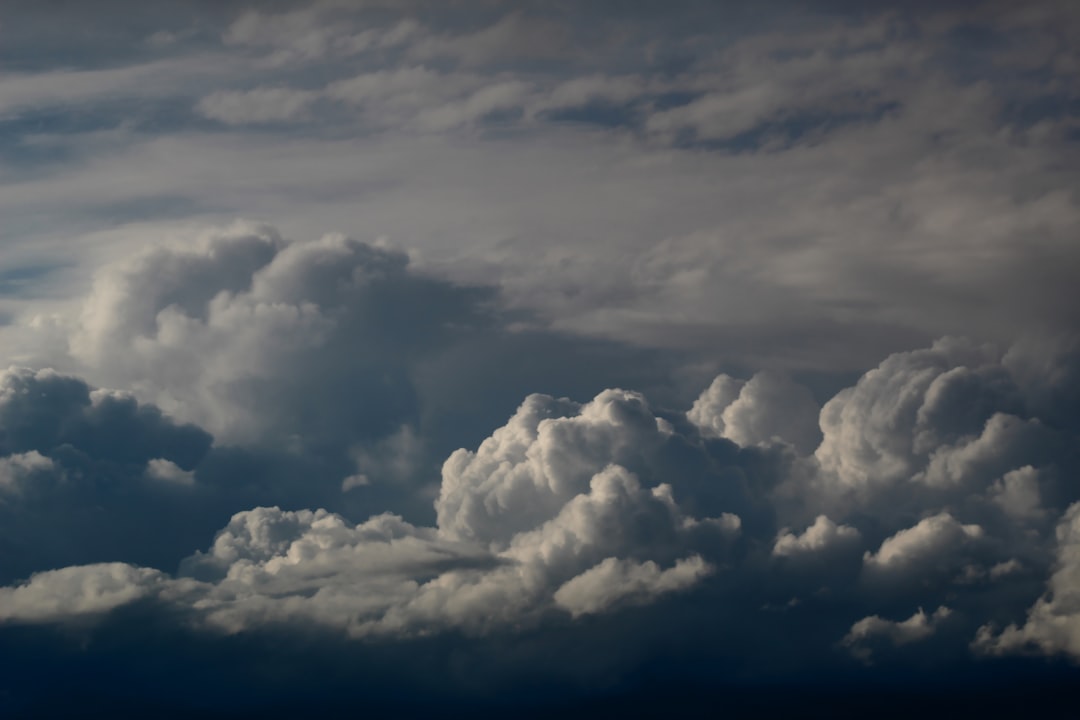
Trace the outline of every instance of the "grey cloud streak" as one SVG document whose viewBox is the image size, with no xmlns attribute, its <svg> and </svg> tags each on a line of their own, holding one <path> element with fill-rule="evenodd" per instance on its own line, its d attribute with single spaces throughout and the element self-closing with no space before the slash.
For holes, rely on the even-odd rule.
<svg viewBox="0 0 1080 720">
<path fill-rule="evenodd" d="M 316 237 L 333 228 L 355 228 L 424 250 L 418 262 L 463 282 L 495 277 L 509 303 L 532 312 L 537 325 L 751 367 L 859 371 L 883 355 L 951 333 L 1006 343 L 1033 325 L 1054 334 L 1075 326 L 1072 276 L 1078 264 L 1070 232 L 1075 223 L 1071 51 L 1061 37 L 1076 15 L 1050 3 L 1023 14 L 992 3 L 972 15 L 949 9 L 848 15 L 791 6 L 801 25 L 773 27 L 764 14 L 714 11 L 699 3 L 662 19 L 640 8 L 586 27 L 564 8 L 507 15 L 500 5 L 475 6 L 441 28 L 442 14 L 409 18 L 415 8 L 353 7 L 331 3 L 218 15 L 221 25 L 200 28 L 200 39 L 239 64 L 207 60 L 207 44 L 173 44 L 166 58 L 103 72 L 102 103 L 117 91 L 135 92 L 146 83 L 122 79 L 167 64 L 179 84 L 154 82 L 169 99 L 166 127 L 153 108 L 111 124 L 108 144 L 89 133 L 31 132 L 25 145 L 74 153 L 64 172 L 11 176 L 0 204 L 13 218 L 62 205 L 54 230 L 18 255 L 54 257 L 65 231 L 85 232 L 79 212 L 116 217 L 115 195 L 132 196 L 130 208 L 172 197 L 180 215 L 214 222 L 239 215 L 267 218 L 295 237 Z M 538 53 L 518 36 L 547 37 L 552 23 L 575 40 L 575 52 Z M 153 225 L 89 236 L 85 243 L 120 249 L 127 233 L 155 232 Z M 964 34 L 972 24 L 1003 47 L 994 55 Z M 676 42 L 638 24 L 644 17 L 679 30 Z M 227 122 L 219 127 L 198 119 L 198 108 Z M 92 105 L 97 80 L 78 81 Z M 714 116 L 737 125 L 723 132 L 708 125 Z M 672 53 L 683 58 L 677 71 L 664 68 Z M 254 133 L 242 128 L 245 118 L 266 126 Z"/>
</svg>

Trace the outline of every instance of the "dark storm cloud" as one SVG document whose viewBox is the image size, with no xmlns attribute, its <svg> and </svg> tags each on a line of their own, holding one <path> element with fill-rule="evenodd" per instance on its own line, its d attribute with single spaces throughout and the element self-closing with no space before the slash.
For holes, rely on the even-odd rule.
<svg viewBox="0 0 1080 720">
<path fill-rule="evenodd" d="M 167 562 L 169 549 L 191 534 L 183 529 L 182 513 L 194 511 L 198 503 L 191 472 L 207 455 L 212 437 L 197 427 L 174 423 L 152 406 L 140 405 L 128 394 L 92 390 L 80 379 L 55 373 L 12 368 L 4 372 L 0 381 L 0 541 L 4 558 L 1 573 L 8 581 L 38 570 L 87 561 L 119 559 L 143 563 Z"/>
</svg>

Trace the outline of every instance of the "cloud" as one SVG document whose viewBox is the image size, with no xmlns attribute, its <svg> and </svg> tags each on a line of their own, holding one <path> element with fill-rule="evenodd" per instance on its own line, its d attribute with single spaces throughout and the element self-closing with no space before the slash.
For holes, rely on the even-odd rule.
<svg viewBox="0 0 1080 720">
<path fill-rule="evenodd" d="M 901 621 L 891 621 L 875 615 L 866 617 L 853 624 L 849 632 L 842 640 L 842 644 L 850 648 L 855 656 L 867 661 L 871 658 L 871 651 L 865 645 L 877 638 L 885 638 L 895 645 L 904 645 L 924 640 L 934 634 L 940 624 L 949 618 L 952 612 L 948 607 L 941 606 L 928 616 L 921 608 L 908 619 Z"/>
<path fill-rule="evenodd" d="M 879 503 L 837 505 L 824 514 L 836 470 L 815 455 L 798 455 L 783 435 L 741 445 L 713 432 L 716 417 L 728 431 L 726 412 L 750 387 L 725 375 L 710 385 L 688 413 L 656 410 L 641 392 L 607 388 L 585 403 L 539 394 L 529 395 L 505 423 L 472 448 L 455 450 L 445 461 L 432 526 L 387 511 L 356 523 L 340 512 L 261 506 L 235 513 L 206 550 L 187 556 L 171 576 L 141 563 L 89 564 L 36 573 L 0 592 L 6 624 L 95 623 L 136 605 L 213 636 L 268 632 L 275 628 L 317 628 L 334 636 L 379 643 L 454 636 L 487 642 L 550 628 L 615 627 L 631 612 L 663 619 L 677 607 L 690 614 L 731 607 L 701 633 L 759 636 L 770 622 L 805 623 L 806 611 L 820 618 L 820 627 L 790 630 L 803 662 L 838 642 L 862 660 L 878 659 L 880 643 L 916 646 L 950 623 L 940 646 L 963 652 L 968 641 L 984 653 L 1072 651 L 1058 629 L 1068 627 L 1071 508 L 1060 524 L 1056 565 L 1042 518 L 1057 514 L 1063 494 L 1055 471 L 1025 464 L 999 475 L 1000 463 L 973 465 L 975 476 L 952 484 L 930 484 L 919 478 L 939 450 L 979 443 L 1005 403 L 1023 414 L 1029 401 L 988 349 L 948 339 L 929 349 L 890 357 L 832 400 L 893 418 L 901 405 L 909 424 L 862 421 L 850 411 L 842 421 L 865 433 L 903 433 L 907 444 L 880 442 L 881 447 L 906 447 L 911 464 L 893 483 L 911 491 L 905 507 L 882 513 Z M 153 447 L 142 454 L 131 481 L 176 493 L 219 482 L 217 449 L 193 467 Z M 412 431 L 402 431 L 352 459 L 356 473 L 347 495 L 366 493 L 411 452 Z M 20 371 L 15 378 L 56 383 L 56 391 L 30 397 L 59 396 L 63 387 L 77 408 L 123 399 L 129 412 L 140 407 L 130 398 L 96 390 L 73 378 Z M 9 458 L 12 476 L 51 471 L 50 454 L 21 444 Z M 1051 451 L 1061 469 L 1071 467 L 1061 445 L 1018 444 L 1015 462 Z M 254 280 L 302 295 L 312 286 L 287 272 Z M 1028 622 L 998 631 L 990 620 L 1029 608 Z M 176 296 L 194 316 L 208 293 Z M 804 388 L 786 382 L 794 408 L 807 407 Z M 970 372 L 953 373 L 947 361 L 982 359 Z M 1031 606 L 1031 591 L 1048 575 L 1051 591 Z M 940 610 L 887 621 L 928 602 Z M 777 413 L 785 406 L 783 393 L 763 394 Z M 136 504 L 131 510 L 162 513 L 164 505 Z M 830 443 L 826 403 L 822 449 Z M 331 488 L 340 495 L 342 474 Z"/>
<path fill-rule="evenodd" d="M 992 656 L 1035 651 L 1050 655 L 1061 653 L 1080 659 L 1080 612 L 1077 608 L 1080 597 L 1080 503 L 1075 503 L 1068 508 L 1056 529 L 1057 548 L 1056 567 L 1047 584 L 1046 592 L 1029 610 L 1026 622 L 1022 625 L 1010 624 L 998 633 L 992 624 L 982 625 L 972 645 L 975 650 Z"/>
<path fill-rule="evenodd" d="M 894 354 L 825 404 L 820 419 L 823 441 L 815 451 L 814 492 L 832 517 L 859 509 L 871 513 L 894 533 L 915 517 L 951 512 L 953 517 L 973 518 L 981 525 L 1000 527 L 1011 524 L 1003 515 L 1036 519 L 1040 503 L 1053 496 L 1057 512 L 1062 512 L 1071 494 L 1057 479 L 1058 471 L 1076 462 L 1067 448 L 1072 432 L 1068 426 L 1036 416 L 1031 394 L 1021 386 L 999 352 L 954 339 L 943 339 L 926 350 Z M 987 499 L 999 508 L 996 512 L 987 507 Z M 1019 535 L 1011 541 L 1027 544 Z"/>
<path fill-rule="evenodd" d="M 815 453 L 824 470 L 831 473 L 840 485 L 856 493 L 866 494 L 914 475 L 930 453 L 942 444 L 978 432 L 996 407 L 1018 407 L 1018 401 L 1008 376 L 988 351 L 956 339 L 937 342 L 931 349 L 892 355 L 874 371 L 864 375 L 854 387 L 843 391 L 827 403 L 820 414 L 824 440 Z M 958 385 L 968 392 L 947 392 Z"/>
<path fill-rule="evenodd" d="M 353 636 L 415 636 L 457 628 L 476 635 L 509 626 L 534 624 L 557 608 L 575 617 L 646 602 L 693 586 L 716 569 L 706 558 L 722 558 L 740 530 L 740 518 L 729 512 L 715 518 L 693 518 L 680 507 L 669 484 L 643 482 L 618 462 L 625 453 L 657 452 L 656 448 L 637 447 L 635 435 L 651 431 L 655 443 L 673 431 L 651 414 L 640 396 L 610 390 L 565 419 L 542 410 L 561 406 L 554 398 L 530 397 L 511 421 L 481 445 L 481 455 L 517 451 L 526 466 L 500 474 L 484 475 L 463 451 L 446 462 L 436 528 L 417 527 L 390 513 L 354 525 L 327 510 L 286 511 L 267 506 L 236 514 L 207 551 L 184 559 L 176 579 L 127 565 L 69 568 L 63 576 L 39 574 L 12 591 L 20 598 L 51 595 L 59 582 L 78 581 L 88 594 L 107 580 L 105 599 L 69 604 L 54 612 L 13 601 L 5 618 L 16 621 L 64 620 L 151 596 L 182 609 L 207 626 L 234 632 L 271 623 L 309 621 L 337 628 Z M 504 498 L 498 510 L 489 501 L 485 512 L 478 503 L 483 496 Z M 535 492 L 527 495 L 521 483 L 531 472 Z M 533 436 L 534 452 L 519 446 L 524 434 Z"/>
<path fill-rule="evenodd" d="M 118 563 L 103 564 L 69 567 L 35 574 L 25 583 L 12 588 L 0 588 L 0 621 L 18 620 L 22 622 L 55 622 L 59 620 L 103 614 L 120 606 L 150 595 L 154 588 L 163 584 L 165 578 L 159 571 Z"/>
<path fill-rule="evenodd" d="M 773 555 L 781 557 L 795 557 L 815 553 L 826 553 L 840 547 L 855 545 L 861 543 L 861 536 L 858 530 L 850 526 L 838 525 L 824 515 L 819 515 L 815 520 L 802 534 L 797 536 L 789 531 L 782 532 L 777 538 L 772 551 Z"/>
<path fill-rule="evenodd" d="M 246 91 L 218 91 L 201 99 L 195 109 L 205 117 L 231 125 L 255 124 L 294 121 L 306 116 L 317 95 L 313 92 L 281 87 L 273 88 L 257 88 Z"/>
<path fill-rule="evenodd" d="M 999 505 L 1005 513 L 1018 518 L 1036 520 L 1045 515 L 1040 505 L 1041 499 L 1037 470 L 1028 464 L 1018 469 L 1008 472 L 991 486 L 990 491 L 993 501 Z"/>
<path fill-rule="evenodd" d="M 75 637 L 91 674 L 40 659 L 43 677 L 95 677 L 116 658 L 117 636 L 160 630 L 172 650 L 159 654 L 133 640 L 148 670 L 211 646 L 239 667 L 276 638 L 393 658 L 416 675 L 483 684 L 520 672 L 520 697 L 545 696 L 550 672 L 614 694 L 643 678 L 749 679 L 797 677 L 802 686 L 902 675 L 908 688 L 939 671 L 1008 677 L 1025 659 L 973 661 L 967 643 L 985 655 L 1076 655 L 1072 550 L 1080 439 L 1076 283 L 1075 13 L 1051 2 L 1017 11 L 994 1 L 958 8 L 732 10 L 695 2 L 664 10 L 553 3 L 318 2 L 260 10 L 174 3 L 151 12 L 113 2 L 109 13 L 76 10 L 63 24 L 20 2 L 4 15 L 0 213 L 6 218 L 0 252 L 0 342 L 17 368 L 0 375 L 0 633 L 33 649 L 10 654 L 0 698 L 61 638 Z M 213 699 L 232 677 L 203 669 L 169 681 Z M 359 665 L 318 657 L 308 667 L 352 689 Z M 285 675 L 272 648 L 254 673 Z M 837 644 L 883 665 L 858 669 Z M 391 240 L 360 243 L 330 229 Z M 18 627 L 59 621 L 75 631 Z M 220 225 L 240 216 L 273 222 Z"/>
<path fill-rule="evenodd" d="M 443 481 L 436 507 L 440 529 L 450 537 L 477 541 L 502 549 L 521 529 L 518 523 L 534 524 L 551 521 L 574 498 L 590 486 L 597 474 L 610 465 L 626 468 L 647 478 L 666 479 L 694 493 L 694 483 L 683 484 L 674 473 L 666 478 L 662 461 L 664 448 L 682 440 L 668 421 L 654 415 L 646 399 L 639 393 L 612 389 L 603 392 L 585 405 L 541 395 L 529 396 L 506 425 L 493 433 L 475 452 L 462 449 L 452 454 L 443 465 Z"/>
<path fill-rule="evenodd" d="M 809 390 L 796 384 L 784 375 L 772 372 L 762 372 L 754 375 L 749 381 L 743 382 L 722 374 L 717 377 L 706 391 L 696 401 L 686 416 L 705 432 L 729 439 L 741 445 L 751 445 L 779 440 L 788 442 L 804 453 L 812 452 L 819 444 L 820 434 L 817 425 L 819 407 Z"/>
<path fill-rule="evenodd" d="M 886 539 L 876 553 L 866 552 L 864 561 L 867 571 L 878 575 L 905 574 L 912 573 L 919 577 L 929 574 L 935 569 L 956 562 L 953 554 L 965 547 L 976 542 L 984 536 L 984 530 L 977 524 L 961 524 L 949 513 L 941 513 L 922 520 L 912 527 L 901 531 Z"/>
<path fill-rule="evenodd" d="M 340 446 L 389 434 L 417 417 L 410 366 L 449 335 L 447 327 L 481 327 L 489 323 L 478 305 L 485 293 L 412 273 L 405 255 L 332 234 L 308 243 L 286 243 L 273 228 L 242 223 L 205 234 L 192 247 L 158 247 L 100 273 L 83 307 L 80 324 L 71 335 L 71 353 L 94 378 L 108 384 L 128 386 L 177 417 L 206 427 L 222 442 L 267 442 L 306 446 L 337 442 Z"/>
<path fill-rule="evenodd" d="M 568 610 L 575 617 L 604 611 L 613 604 L 626 601 L 647 602 L 657 595 L 692 587 L 702 575 L 712 570 L 698 555 L 678 562 L 668 570 L 661 570 L 652 560 L 641 564 L 609 558 L 569 581 L 557 590 L 554 596 L 556 604 Z"/>
<path fill-rule="evenodd" d="M 175 483 L 181 485 L 192 485 L 195 481 L 193 472 L 184 470 L 170 460 L 162 458 L 156 458 L 148 461 L 147 466 L 147 475 L 154 480 L 169 483 Z"/>
<path fill-rule="evenodd" d="M 9 580 L 43 568 L 88 561 L 116 559 L 162 562 L 168 555 L 161 547 L 189 542 L 190 532 L 176 531 L 177 523 L 195 526 L 206 500 L 196 486 L 195 469 L 207 458 L 212 437 L 198 427 L 176 423 L 152 405 L 141 404 L 126 393 L 92 388 L 79 378 L 49 370 L 10 369 L 0 373 L 0 548 L 6 559 L 0 575 Z M 152 517 L 171 508 L 173 512 L 162 518 Z M 186 522 L 175 513 L 188 513 Z"/>
</svg>

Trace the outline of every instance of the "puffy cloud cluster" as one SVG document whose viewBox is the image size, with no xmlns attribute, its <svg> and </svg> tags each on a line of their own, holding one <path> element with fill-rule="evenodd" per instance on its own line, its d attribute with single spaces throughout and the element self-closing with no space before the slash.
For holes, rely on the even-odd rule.
<svg viewBox="0 0 1080 720">
<path fill-rule="evenodd" d="M 894 354 L 827 403 L 821 411 L 822 442 L 815 452 L 810 480 L 789 483 L 788 490 L 801 494 L 808 506 L 827 510 L 832 518 L 857 527 L 872 545 L 864 550 L 857 588 L 867 598 L 900 609 L 903 603 L 938 603 L 972 616 L 986 618 L 986 602 L 998 604 L 993 615 L 1011 622 L 1038 596 L 1040 578 L 1049 576 L 1049 591 L 1031 607 L 1026 625 L 1012 624 L 996 635 L 1001 619 L 981 627 L 974 648 L 993 653 L 1035 646 L 1049 652 L 1076 652 L 1064 630 L 1074 618 L 1066 607 L 1076 579 L 1070 575 L 1071 520 L 1080 489 L 1075 482 L 1078 466 L 1076 426 L 1062 406 L 1068 402 L 1069 343 L 1058 344 L 1064 351 L 1040 356 L 1044 372 L 1038 377 L 1028 371 L 1031 355 L 1021 343 L 1006 353 L 948 337 L 923 350 Z M 865 637 L 883 634 L 898 643 L 928 635 L 938 618 L 918 613 L 899 625 L 873 616 L 855 625 L 845 642 L 859 655 Z M 777 552 L 811 544 L 788 533 L 777 540 Z M 817 519 L 815 537 L 836 536 L 832 521 Z M 1055 534 L 1053 518 L 1063 518 Z"/>
<path fill-rule="evenodd" d="M 332 234 L 315 241 L 288 243 L 272 227 L 240 223 L 202 235 L 192 246 L 157 247 L 100 273 L 70 342 L 71 352 L 92 379 L 104 385 L 126 387 L 178 418 L 205 426 L 219 441 L 282 444 L 308 449 L 328 444 L 342 446 L 391 434 L 418 416 L 410 368 L 447 335 L 449 326 L 462 333 L 488 322 L 478 305 L 482 292 L 459 287 L 411 272 L 406 255 Z"/>
<path fill-rule="evenodd" d="M 723 374 L 717 376 L 711 385 L 696 401 L 686 416 L 705 433 L 729 439 L 741 445 L 750 445 L 784 440 L 803 452 L 810 452 L 817 447 L 821 437 L 817 424 L 819 407 L 808 389 L 793 382 L 784 375 L 770 372 L 760 372 L 745 382 Z"/>
<path fill-rule="evenodd" d="M 629 604 L 642 604 L 695 585 L 714 571 L 740 533 L 740 518 L 731 512 L 698 519 L 683 510 L 671 485 L 656 478 L 658 449 L 676 434 L 670 423 L 654 415 L 641 394 L 608 390 L 584 406 L 544 396 L 530 396 L 506 426 L 496 431 L 475 453 L 460 451 L 446 461 L 436 527 L 417 527 L 389 513 L 356 525 L 328 511 L 289 511 L 264 507 L 236 514 L 207 551 L 185 559 L 176 578 L 128 565 L 94 565 L 38 574 L 0 598 L 0 610 L 6 618 L 32 622 L 100 611 L 148 596 L 181 606 L 207 625 L 233 631 L 275 622 L 309 621 L 340 628 L 352 635 L 420 635 L 455 627 L 473 633 L 537 622 L 549 613 L 594 614 Z M 72 599 L 61 611 L 32 610 L 34 597 L 51 598 L 70 585 Z"/>
<path fill-rule="evenodd" d="M 816 450 L 810 419 L 818 410 L 809 391 L 776 374 L 762 373 L 745 382 L 722 374 L 684 414 L 656 411 L 642 393 L 609 388 L 585 404 L 535 393 L 474 450 L 460 449 L 445 459 L 432 527 L 387 512 L 356 524 L 337 512 L 260 507 L 235 514 L 207 551 L 189 556 L 171 576 L 133 562 L 46 569 L 0 592 L 0 616 L 11 622 L 45 622 L 95 616 L 139 600 L 160 603 L 190 616 L 195 624 L 228 632 L 299 622 L 330 627 L 352 637 L 417 637 L 453 630 L 480 636 L 566 622 L 700 593 L 733 593 L 768 608 L 825 604 L 840 629 L 830 642 L 863 660 L 935 635 L 941 626 L 986 654 L 1032 649 L 1076 654 L 1076 536 L 1076 430 L 1044 385 L 1063 382 L 1061 373 L 1023 374 L 1018 350 L 1007 352 L 946 338 L 930 348 L 891 356 L 821 407 Z M 354 318 L 379 283 L 403 282 L 404 257 L 335 237 L 307 245 L 283 246 L 273 235 L 210 240 L 198 253 L 159 253 L 123 282 L 100 287 L 77 351 L 107 356 L 120 346 L 149 382 L 168 383 L 145 359 L 243 332 L 229 319 L 237 311 L 257 327 L 260 315 L 289 314 L 317 338 L 335 338 L 336 323 L 371 329 Z M 135 469 L 142 484 L 173 493 L 198 488 L 209 435 L 191 426 L 177 426 L 151 407 L 55 373 L 14 370 L 5 375 L 0 492 L 18 499 L 43 478 L 69 471 L 68 446 Z M 151 299 L 145 306 L 109 305 L 107 287 Z M 187 272 L 207 277 L 207 266 L 221 271 L 199 295 Z M 391 443 L 407 456 L 417 439 L 400 428 Z M 156 274 L 163 280 L 134 289 L 137 278 Z M 224 388 L 240 379 L 224 373 Z"/>
<path fill-rule="evenodd" d="M 948 607 L 951 625 L 987 653 L 1029 648 L 1076 654 L 1070 595 L 1076 567 L 1068 506 L 1077 501 L 1077 424 L 1069 412 L 1071 343 L 1034 355 L 1021 344 L 1007 352 L 948 337 L 923 350 L 894 354 L 820 407 L 809 390 L 776 372 L 761 372 L 747 380 L 719 375 L 685 413 L 654 409 L 637 391 L 605 390 L 586 403 L 534 393 L 488 438 L 445 459 L 430 526 L 391 512 L 358 522 L 316 493 L 273 494 L 266 476 L 277 451 L 317 461 L 328 447 L 355 465 L 293 483 L 357 499 L 388 476 L 416 473 L 432 436 L 423 433 L 417 367 L 438 380 L 430 359 L 461 337 L 484 340 L 477 348 L 503 347 L 502 323 L 484 310 L 485 291 L 452 285 L 410 270 L 406 255 L 333 235 L 308 243 L 287 243 L 271 228 L 243 224 L 206 234 L 195 247 L 156 248 L 100 275 L 70 343 L 71 354 L 97 378 L 132 389 L 135 395 L 101 390 L 50 370 L 8 370 L 0 383 L 0 541 L 20 560 L 5 568 L 4 582 L 28 578 L 0 594 L 0 610 L 8 622 L 48 622 L 104 613 L 135 601 L 157 602 L 190 615 L 197 624 L 231 631 L 298 621 L 336 628 L 353 637 L 430 635 L 449 629 L 488 634 L 738 588 L 762 609 L 830 602 L 843 624 L 834 640 L 860 657 L 876 637 L 898 644 L 929 636 L 945 615 L 914 612 L 921 607 Z M 194 528 L 207 528 L 206 489 L 243 485 L 252 491 L 217 493 L 213 502 L 256 508 L 235 514 L 208 551 L 187 557 L 173 576 L 147 567 L 170 567 Z M 181 525 L 190 526 L 150 554 L 124 545 Z M 211 433 L 172 420 L 151 403 L 247 448 L 211 447 Z M 308 505 L 330 510 L 280 510 Z"/>
<path fill-rule="evenodd" d="M 897 577 L 913 577 L 923 579 L 930 577 L 936 568 L 950 571 L 949 565 L 956 563 L 962 549 L 984 537 L 983 529 L 977 524 L 962 524 L 946 512 L 923 519 L 912 527 L 898 532 L 884 541 L 876 552 L 865 552 L 864 565 L 868 573 Z"/>
<path fill-rule="evenodd" d="M 882 527 L 898 529 L 906 519 L 918 519 L 948 511 L 962 523 L 969 517 L 999 533 L 1028 526 L 1045 532 L 1045 510 L 1060 513 L 1077 492 L 1066 477 L 1076 467 L 1075 430 L 1047 411 L 1038 388 L 1020 380 L 999 352 L 961 340 L 945 338 L 924 350 L 895 354 L 830 400 L 821 411 L 820 422 L 823 440 L 813 455 L 817 466 L 813 492 L 832 513 L 871 513 Z M 1060 356 L 1047 362 L 1067 364 L 1069 358 Z"/>
</svg>

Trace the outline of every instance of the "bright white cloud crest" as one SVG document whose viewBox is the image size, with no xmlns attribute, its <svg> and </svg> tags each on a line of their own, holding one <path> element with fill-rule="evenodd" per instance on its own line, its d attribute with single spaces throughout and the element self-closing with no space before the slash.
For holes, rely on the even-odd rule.
<svg viewBox="0 0 1080 720">
<path fill-rule="evenodd" d="M 646 486 L 618 462 L 623 454 L 648 455 L 670 429 L 650 412 L 641 395 L 610 390 L 584 406 L 535 395 L 471 457 L 461 450 L 446 462 L 437 528 L 417 527 L 387 513 L 355 526 L 333 512 L 260 508 L 236 514 L 209 550 L 184 560 L 179 578 L 165 581 L 160 573 L 124 565 L 94 565 L 35 575 L 0 598 L 0 610 L 6 618 L 32 622 L 100 612 L 149 595 L 185 606 L 210 626 L 234 631 L 268 622 L 307 620 L 340 627 L 355 637 L 376 634 L 423 634 L 451 627 L 482 633 L 505 625 L 536 621 L 546 612 L 561 608 L 575 616 L 600 612 L 624 604 L 640 604 L 693 586 L 715 569 L 704 557 L 721 558 L 739 533 L 740 519 L 729 512 L 715 518 L 693 518 L 680 508 L 669 484 Z M 71 576 L 88 597 L 51 612 L 33 599 L 55 597 L 57 584 Z M 161 462 L 151 461 L 153 472 L 161 473 Z"/>
</svg>

